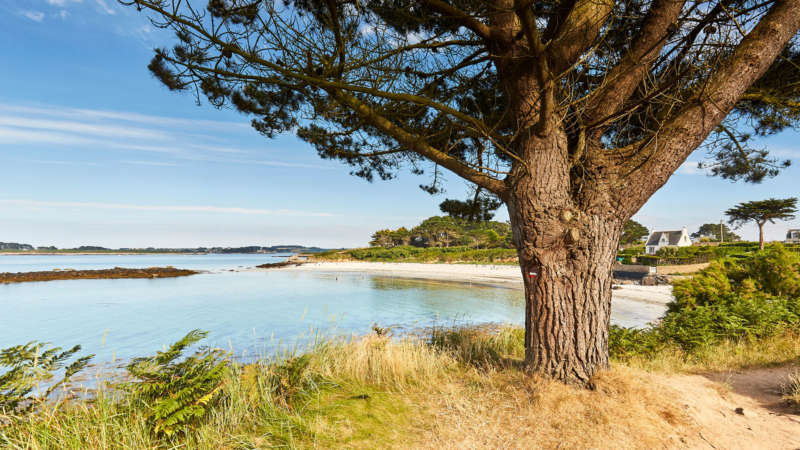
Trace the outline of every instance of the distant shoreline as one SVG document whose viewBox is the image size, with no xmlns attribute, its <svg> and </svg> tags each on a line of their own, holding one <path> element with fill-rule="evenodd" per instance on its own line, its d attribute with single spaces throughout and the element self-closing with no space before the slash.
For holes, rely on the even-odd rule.
<svg viewBox="0 0 800 450">
<path fill-rule="evenodd" d="M 19 252 L 8 252 L 0 251 L 0 256 L 59 256 L 63 255 L 72 256 L 88 256 L 107 255 L 112 256 L 135 255 L 170 255 L 183 256 L 196 255 L 200 256 L 207 255 L 263 255 L 267 256 L 272 255 L 277 255 L 294 254 L 289 252 L 285 253 L 202 253 L 180 252 L 129 252 L 123 251 L 93 252 L 81 251 L 83 252 L 41 252 L 37 251 Z"/>
<path fill-rule="evenodd" d="M 206 255 L 206 253 L 201 253 L 153 252 L 72 252 L 0 252 L 0 256 L 63 256 L 61 255 L 70 256 L 85 256 L 94 255 L 92 256 L 101 255 L 115 256 L 130 255 Z"/>
</svg>

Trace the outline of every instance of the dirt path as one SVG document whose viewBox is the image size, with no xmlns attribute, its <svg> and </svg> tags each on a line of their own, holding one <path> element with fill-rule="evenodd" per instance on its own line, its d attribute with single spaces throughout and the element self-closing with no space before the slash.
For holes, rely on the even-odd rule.
<svg viewBox="0 0 800 450">
<path fill-rule="evenodd" d="M 796 369 L 795 365 L 786 367 L 738 372 L 676 377 L 670 378 L 667 384 L 680 395 L 680 399 L 694 425 L 686 438 L 689 449 L 743 450 L 747 449 L 772 450 L 799 450 L 800 444 L 800 411 L 782 401 L 780 393 L 781 383 L 786 382 L 786 374 Z"/>
</svg>

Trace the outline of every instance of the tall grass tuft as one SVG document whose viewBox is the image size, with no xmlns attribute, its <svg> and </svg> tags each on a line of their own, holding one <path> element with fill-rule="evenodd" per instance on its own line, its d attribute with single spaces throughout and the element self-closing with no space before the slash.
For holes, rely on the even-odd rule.
<svg viewBox="0 0 800 450">
<path fill-rule="evenodd" d="M 796 370 L 788 374 L 786 383 L 781 385 L 782 389 L 783 399 L 788 403 L 795 406 L 800 406 L 800 371 Z"/>
</svg>

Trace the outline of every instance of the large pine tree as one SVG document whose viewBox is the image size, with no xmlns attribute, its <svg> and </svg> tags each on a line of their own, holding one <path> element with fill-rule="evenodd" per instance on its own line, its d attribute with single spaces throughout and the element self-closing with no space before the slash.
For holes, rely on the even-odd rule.
<svg viewBox="0 0 800 450">
<path fill-rule="evenodd" d="M 149 69 L 169 90 L 190 92 L 217 107 L 232 107 L 252 117 L 253 126 L 266 136 L 292 131 L 315 147 L 321 157 L 340 159 L 353 167 L 353 173 L 369 180 L 391 178 L 403 165 L 420 174 L 427 170 L 431 181 L 422 187 L 436 193 L 444 169 L 497 196 L 507 206 L 526 286 L 526 360 L 528 367 L 568 382 L 587 383 L 595 372 L 610 367 L 607 346 L 611 297 L 611 267 L 623 225 L 700 146 L 708 145 L 710 170 L 725 178 L 755 182 L 776 174 L 784 164 L 747 145 L 756 135 L 769 135 L 794 125 L 800 113 L 800 61 L 794 39 L 800 27 L 800 0 L 653 0 L 285 0 L 281 3 L 270 0 L 134 0 L 131 4 L 148 11 L 155 25 L 174 30 L 178 40 L 172 48 L 158 49 Z"/>
</svg>

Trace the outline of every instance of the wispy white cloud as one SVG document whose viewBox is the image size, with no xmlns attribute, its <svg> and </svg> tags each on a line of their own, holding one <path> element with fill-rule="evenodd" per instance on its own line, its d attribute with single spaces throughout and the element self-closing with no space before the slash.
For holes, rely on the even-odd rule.
<svg viewBox="0 0 800 450">
<path fill-rule="evenodd" d="M 694 175 L 707 174 L 703 169 L 698 168 L 698 161 L 685 161 L 679 168 L 676 173 L 688 175 Z"/>
<path fill-rule="evenodd" d="M 31 129 L 52 130 L 87 135 L 106 137 L 123 138 L 134 138 L 152 140 L 164 140 L 168 138 L 167 133 L 151 129 L 137 128 L 107 124 L 92 124 L 73 121 L 61 121 L 0 115 L 0 125 L 4 126 Z"/>
<path fill-rule="evenodd" d="M 61 208 L 84 209 L 128 210 L 139 211 L 180 212 L 214 213 L 223 214 L 266 215 L 293 216 L 331 216 L 333 214 L 279 209 L 274 210 L 264 209 L 255 209 L 232 207 L 198 206 L 141 205 L 82 202 L 65 202 L 43 201 L 24 199 L 0 199 L 0 206 L 30 208 Z"/>
<path fill-rule="evenodd" d="M 185 166 L 181 164 L 167 163 L 162 162 L 144 161 L 127 161 L 123 160 L 118 162 L 128 164 L 140 165 L 157 166 L 165 166 L 180 167 Z"/>
<path fill-rule="evenodd" d="M 83 162 L 74 162 L 51 160 L 47 160 L 25 159 L 21 159 L 17 161 L 28 162 L 40 164 L 65 165 L 82 165 L 99 166 L 104 165 L 99 163 Z"/>
<path fill-rule="evenodd" d="M 69 13 L 65 10 L 61 10 L 61 11 L 53 16 L 54 17 L 59 17 L 63 20 L 62 21 L 66 19 L 66 17 Z"/>
<path fill-rule="evenodd" d="M 70 3 L 82 3 L 82 0 L 45 0 L 51 5 L 63 7 L 67 6 Z"/>
<path fill-rule="evenodd" d="M 320 165 L 297 163 L 290 163 L 274 161 L 262 161 L 259 160 L 255 161 L 247 161 L 243 163 L 249 164 L 253 164 L 270 166 L 283 167 L 310 168 L 316 169 L 335 170 L 333 167 L 329 167 Z"/>
<path fill-rule="evenodd" d="M 45 16 L 44 13 L 36 11 L 20 11 L 20 14 L 32 20 L 39 22 L 41 22 Z"/>
<path fill-rule="evenodd" d="M 121 111 L 95 110 L 78 108 L 46 107 L 6 104 L 0 103 L 0 112 L 10 113 L 15 115 L 22 114 L 37 116 L 67 117 L 73 120 L 115 120 L 153 125 L 170 128 L 181 127 L 218 131 L 224 131 L 247 130 L 251 129 L 250 124 L 245 122 L 233 122 L 202 120 L 193 120 L 143 114 Z"/>
<path fill-rule="evenodd" d="M 243 133 L 254 133 L 247 123 L 200 120 L 196 121 L 126 112 L 5 104 L 0 102 L 0 147 L 10 145 L 40 146 L 52 149 L 56 147 L 75 147 L 120 153 L 126 153 L 125 157 L 113 159 L 129 161 L 154 161 L 149 157 L 140 159 L 137 153 L 169 155 L 171 159 L 229 164 L 259 165 L 289 168 L 335 170 L 329 165 L 277 160 L 272 158 L 258 158 L 265 150 L 236 147 L 230 143 L 237 140 Z M 158 165 L 178 165 L 173 161 L 165 161 Z M 42 157 L 47 160 L 61 158 Z"/>
<path fill-rule="evenodd" d="M 116 11 L 108 6 L 105 0 L 96 0 L 96 2 L 102 11 L 106 13 L 106 14 L 115 15 Z"/>
</svg>

